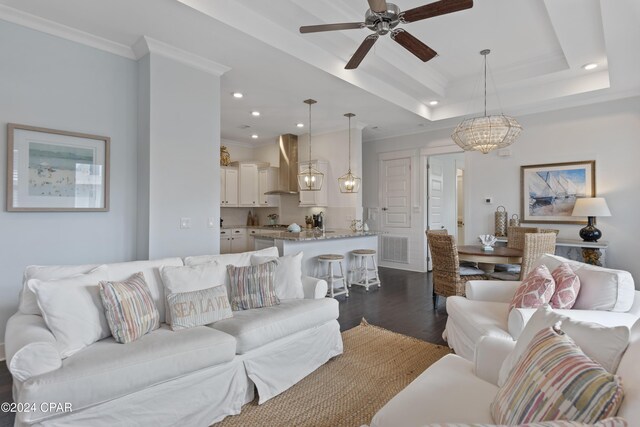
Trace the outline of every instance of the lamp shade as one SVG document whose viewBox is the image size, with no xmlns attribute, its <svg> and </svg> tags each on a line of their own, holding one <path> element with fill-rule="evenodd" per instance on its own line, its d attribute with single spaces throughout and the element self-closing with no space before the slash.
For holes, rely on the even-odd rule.
<svg viewBox="0 0 640 427">
<path fill-rule="evenodd" d="M 581 198 L 577 199 L 573 209 L 572 216 L 601 217 L 607 216 L 611 216 L 611 213 L 608 207 L 605 199 L 600 197 L 595 197 L 591 198 Z"/>
</svg>

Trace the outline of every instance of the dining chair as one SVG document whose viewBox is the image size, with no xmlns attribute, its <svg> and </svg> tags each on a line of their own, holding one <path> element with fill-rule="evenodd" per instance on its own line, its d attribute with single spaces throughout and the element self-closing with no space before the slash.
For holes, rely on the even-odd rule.
<svg viewBox="0 0 640 427">
<path fill-rule="evenodd" d="M 431 253 L 433 267 L 432 271 L 433 291 L 433 300 L 434 308 L 437 308 L 437 300 L 438 296 L 448 297 L 449 296 L 465 296 L 465 283 L 470 280 L 485 280 L 488 278 L 479 270 L 475 269 L 483 274 L 477 274 L 461 275 L 457 247 L 454 236 L 442 233 L 439 229 L 434 231 L 428 230 L 426 234 Z"/>
<path fill-rule="evenodd" d="M 554 254 L 556 243 L 556 234 L 552 232 L 539 232 L 537 233 L 527 233 L 523 235 L 523 251 L 522 262 L 518 271 L 505 271 L 492 273 L 490 278 L 502 280 L 523 280 L 532 269 L 533 266 L 540 256 L 547 253 Z"/>
<path fill-rule="evenodd" d="M 512 248 L 524 250 L 524 238 L 525 234 L 530 233 L 539 233 L 540 229 L 536 227 L 517 227 L 513 226 L 507 228 L 507 247 Z"/>
<path fill-rule="evenodd" d="M 523 280 L 530 271 L 532 270 L 535 263 L 543 254 L 554 254 L 556 245 L 556 234 L 551 232 L 543 232 L 541 233 L 531 233 L 525 234 L 525 239 L 524 243 L 523 256 L 519 278 L 519 280 Z"/>
<path fill-rule="evenodd" d="M 538 233 L 542 230 L 536 227 L 509 226 L 507 229 L 507 247 L 522 250 L 524 249 L 524 236 L 528 233 Z M 521 265 L 517 264 L 495 264 L 495 273 L 491 275 L 492 278 L 502 280 L 518 280 L 521 270 Z M 506 274 L 502 274 L 502 272 L 506 272 Z"/>
</svg>

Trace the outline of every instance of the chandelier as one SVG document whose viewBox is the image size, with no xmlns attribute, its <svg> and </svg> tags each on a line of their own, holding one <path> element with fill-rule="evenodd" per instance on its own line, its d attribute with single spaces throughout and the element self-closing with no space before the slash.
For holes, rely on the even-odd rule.
<svg viewBox="0 0 640 427">
<path fill-rule="evenodd" d="M 351 171 L 351 118 L 356 115 L 352 113 L 348 113 L 343 116 L 348 117 L 349 121 L 349 129 L 348 168 L 348 172 L 344 175 L 339 178 L 338 179 L 340 191 L 342 193 L 357 193 L 359 190 L 361 182 L 361 179 L 355 175 Z"/>
<path fill-rule="evenodd" d="M 515 118 L 503 114 L 488 116 L 486 111 L 487 95 L 486 87 L 487 85 L 487 56 L 490 52 L 489 48 L 479 52 L 484 58 L 484 116 L 466 119 L 459 124 L 451 136 L 456 144 L 466 151 L 479 151 L 486 155 L 492 150 L 506 147 L 512 144 L 522 131 L 522 128 Z"/>
<path fill-rule="evenodd" d="M 321 190 L 324 178 L 324 174 L 313 167 L 311 155 L 312 138 L 311 131 L 311 106 L 318 102 L 312 99 L 308 99 L 303 102 L 309 105 L 309 110 L 309 157 L 309 161 L 306 167 L 300 167 L 297 177 L 299 189 L 301 191 L 317 191 Z"/>
</svg>

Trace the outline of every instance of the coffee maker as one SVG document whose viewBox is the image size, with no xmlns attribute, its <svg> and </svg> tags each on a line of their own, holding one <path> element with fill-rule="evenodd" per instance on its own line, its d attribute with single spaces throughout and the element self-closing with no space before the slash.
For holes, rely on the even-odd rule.
<svg viewBox="0 0 640 427">
<path fill-rule="evenodd" d="M 316 215 L 313 215 L 312 214 L 314 227 L 316 227 L 320 229 L 323 229 L 324 227 L 324 221 L 323 212 L 320 212 L 320 213 Z"/>
</svg>

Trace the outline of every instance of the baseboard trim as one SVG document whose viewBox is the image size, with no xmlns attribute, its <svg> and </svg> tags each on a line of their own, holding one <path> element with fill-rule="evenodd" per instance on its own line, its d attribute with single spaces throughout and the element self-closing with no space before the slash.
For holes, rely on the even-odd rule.
<svg viewBox="0 0 640 427">
<path fill-rule="evenodd" d="M 4 361 L 5 359 L 5 347 L 4 343 L 0 343 L 0 361 Z"/>
</svg>

